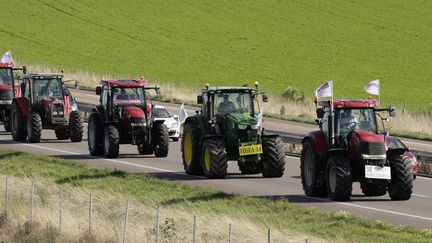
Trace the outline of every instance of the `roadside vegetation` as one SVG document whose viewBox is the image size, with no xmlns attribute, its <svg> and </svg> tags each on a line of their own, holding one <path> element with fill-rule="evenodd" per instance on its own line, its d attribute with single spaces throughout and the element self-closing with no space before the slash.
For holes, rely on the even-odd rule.
<svg viewBox="0 0 432 243">
<path fill-rule="evenodd" d="M 349 242 L 428 242 L 432 236 L 432 231 L 393 226 L 381 221 L 359 218 L 342 211 L 334 213 L 326 212 L 315 209 L 307 209 L 291 204 L 283 198 L 272 200 L 264 198 L 226 194 L 218 191 L 189 186 L 155 178 L 150 175 L 128 173 L 106 169 L 97 169 L 63 159 L 0 149 L 0 173 L 9 176 L 9 220 L 3 220 L 0 226 L 0 237 L 5 241 L 32 241 L 46 237 L 50 242 L 86 240 L 89 236 L 86 232 L 88 223 L 87 218 L 89 192 L 94 194 L 94 233 L 90 241 L 107 242 L 118 241 L 122 235 L 122 227 L 126 201 L 131 201 L 130 222 L 128 238 L 130 242 L 146 240 L 153 241 L 155 221 L 156 207 L 161 206 L 161 236 L 166 241 L 183 242 L 191 240 L 192 217 L 196 214 L 198 224 L 197 237 L 200 242 L 219 242 L 227 240 L 229 223 L 233 224 L 233 238 L 235 242 L 265 241 L 268 227 L 273 228 L 273 242 L 301 242 L 307 238 L 312 242 L 328 241 Z M 58 192 L 61 187 L 64 191 L 64 223 L 62 237 L 58 233 Z M 30 181 L 36 181 L 36 199 L 33 224 L 28 223 Z"/>
</svg>

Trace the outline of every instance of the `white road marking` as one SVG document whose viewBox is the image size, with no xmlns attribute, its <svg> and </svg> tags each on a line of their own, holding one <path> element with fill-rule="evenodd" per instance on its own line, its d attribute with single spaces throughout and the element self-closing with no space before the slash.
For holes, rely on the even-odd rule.
<svg viewBox="0 0 432 243">
<path fill-rule="evenodd" d="M 349 203 L 340 202 L 336 202 L 326 199 L 314 197 L 303 196 L 301 197 L 309 198 L 313 198 L 322 201 L 329 202 L 333 202 L 338 204 L 347 206 L 354 207 L 376 211 L 385 213 L 398 215 L 402 216 L 415 218 L 424 220 L 428 221 L 432 221 L 432 218 L 425 217 L 411 214 L 402 213 L 394 211 L 376 208 Z"/>
<path fill-rule="evenodd" d="M 430 198 L 430 196 L 423 195 L 419 194 L 414 194 L 413 192 L 411 195 L 424 198 Z"/>
<path fill-rule="evenodd" d="M 404 141 L 405 143 L 410 144 L 408 143 L 413 144 L 422 145 L 425 146 L 423 145 L 428 146 L 432 146 L 432 144 L 423 143 L 417 142 L 408 141 Z M 403 138 L 401 139 L 403 140 Z"/>
<path fill-rule="evenodd" d="M 416 179 L 421 179 L 428 180 L 432 180 L 432 178 L 423 176 L 417 176 Z"/>
</svg>

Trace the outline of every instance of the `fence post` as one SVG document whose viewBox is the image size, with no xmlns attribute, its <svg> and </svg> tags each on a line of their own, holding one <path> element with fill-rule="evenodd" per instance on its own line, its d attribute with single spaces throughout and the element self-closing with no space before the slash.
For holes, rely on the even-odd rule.
<svg viewBox="0 0 432 243">
<path fill-rule="evenodd" d="M 30 214 L 30 222 L 34 221 L 33 220 L 33 216 L 34 200 L 34 194 L 35 186 L 33 181 L 32 180 L 31 189 L 31 199 Z"/>
<path fill-rule="evenodd" d="M 8 176 L 5 176 L 5 216 L 7 219 L 8 215 Z"/>
<path fill-rule="evenodd" d="M 127 227 L 128 217 L 129 205 L 129 201 L 127 201 L 125 216 L 124 228 L 123 233 L 123 241 L 122 241 L 123 243 L 127 242 Z"/>
<path fill-rule="evenodd" d="M 156 243 L 159 243 L 160 241 L 160 237 L 159 239 L 160 233 L 160 208 L 158 205 L 157 210 L 156 226 Z"/>
<path fill-rule="evenodd" d="M 192 242 L 195 243 L 196 241 L 196 217 L 194 214 L 193 220 L 193 224 L 192 235 L 193 233 L 192 237 L 193 235 Z"/>
<path fill-rule="evenodd" d="M 268 243 L 271 243 L 272 241 L 272 235 L 271 228 L 268 228 Z"/>
<path fill-rule="evenodd" d="M 90 193 L 89 208 L 89 235 L 92 235 L 92 216 L 93 200 L 92 193 Z"/>
<path fill-rule="evenodd" d="M 229 223 L 229 233 L 228 242 L 231 243 L 232 243 L 232 225 L 233 224 Z"/>
<path fill-rule="evenodd" d="M 63 199 L 63 189 L 60 189 L 59 198 L 60 198 L 59 207 L 59 232 L 61 236 L 62 230 L 62 215 Z"/>
</svg>

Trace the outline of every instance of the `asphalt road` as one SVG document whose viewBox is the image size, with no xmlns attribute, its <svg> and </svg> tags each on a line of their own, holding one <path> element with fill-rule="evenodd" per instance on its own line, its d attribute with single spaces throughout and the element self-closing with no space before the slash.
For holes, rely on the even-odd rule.
<svg viewBox="0 0 432 243">
<path fill-rule="evenodd" d="M 42 136 L 42 142 L 38 144 L 20 143 L 12 141 L 10 134 L 4 132 L 1 125 L 0 136 L 0 147 L 21 151 L 54 156 L 77 161 L 97 167 L 115 168 L 121 170 L 137 173 L 149 173 L 160 178 L 165 178 L 182 183 L 217 189 L 229 193 L 236 193 L 269 198 L 284 198 L 290 202 L 305 207 L 315 207 L 323 210 L 334 211 L 344 210 L 354 215 L 387 221 L 397 225 L 405 225 L 420 228 L 432 228 L 432 212 L 431 208 L 432 202 L 432 178 L 418 177 L 415 182 L 414 191 L 411 199 L 407 201 L 391 201 L 387 195 L 379 197 L 364 197 L 361 193 L 358 183 L 354 184 L 353 196 L 350 202 L 333 202 L 326 198 L 312 198 L 304 195 L 300 181 L 299 159 L 295 157 L 286 157 L 286 174 L 281 178 L 263 178 L 259 175 L 240 175 L 236 162 L 230 162 L 228 167 L 229 173 L 227 179 L 217 180 L 211 180 L 196 176 L 188 176 L 184 174 L 180 151 L 180 142 L 171 142 L 168 158 L 154 158 L 154 156 L 143 156 L 138 154 L 135 146 L 127 145 L 121 145 L 119 158 L 113 159 L 108 159 L 93 157 L 88 154 L 87 141 L 79 143 L 72 143 L 68 141 L 56 141 L 54 132 L 50 130 L 44 130 Z"/>
</svg>

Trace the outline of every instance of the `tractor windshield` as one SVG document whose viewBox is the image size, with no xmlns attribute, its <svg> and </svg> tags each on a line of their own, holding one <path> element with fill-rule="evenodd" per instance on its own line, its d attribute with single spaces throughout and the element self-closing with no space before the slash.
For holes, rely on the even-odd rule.
<svg viewBox="0 0 432 243">
<path fill-rule="evenodd" d="M 12 76 L 12 72 L 10 68 L 1 68 L 0 71 L 0 84 L 4 84 L 11 85 L 12 83 L 13 78 Z"/>
<path fill-rule="evenodd" d="M 371 107 L 366 109 L 336 109 L 336 115 L 337 121 L 336 126 L 340 134 L 347 134 L 353 130 L 361 130 L 373 132 L 377 132 L 377 127 L 374 110 Z"/>
<path fill-rule="evenodd" d="M 230 113 L 248 113 L 253 116 L 253 107 L 252 96 L 249 90 L 243 92 L 237 92 L 239 91 L 231 92 L 217 92 L 214 97 L 215 97 L 214 105 L 215 113 L 221 115 L 226 115 Z"/>
<path fill-rule="evenodd" d="M 146 104 L 145 103 L 145 101 L 143 89 L 142 87 L 122 88 L 124 87 L 120 88 L 113 88 L 112 90 L 113 94 L 112 95 L 113 99 L 113 103 L 116 105 L 134 105 L 138 106 Z"/>
<path fill-rule="evenodd" d="M 57 78 L 49 78 L 44 79 L 35 79 L 34 82 L 34 95 L 35 99 L 57 98 L 61 98 L 63 97 L 61 79 Z"/>
</svg>

